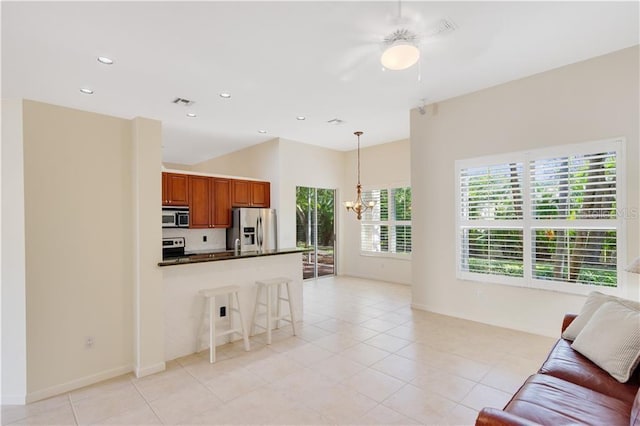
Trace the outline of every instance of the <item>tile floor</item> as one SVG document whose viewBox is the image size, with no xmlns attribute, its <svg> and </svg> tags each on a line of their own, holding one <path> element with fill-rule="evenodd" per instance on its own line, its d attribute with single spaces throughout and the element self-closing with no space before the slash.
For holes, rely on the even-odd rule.
<svg viewBox="0 0 640 426">
<path fill-rule="evenodd" d="M 245 353 L 240 342 L 218 347 L 218 363 L 209 364 L 207 351 L 168 362 L 166 372 L 138 379 L 130 374 L 25 406 L 2 406 L 2 424 L 54 424 L 58 425 L 111 424 L 117 425 L 192 424 L 473 424 L 478 410 L 485 406 L 502 407 L 525 379 L 537 370 L 553 343 L 553 339 L 410 309 L 410 287 L 399 285 L 339 276 L 304 283 L 304 319 L 295 338 L 288 327 L 274 332 L 272 345 L 266 346 L 262 335 L 252 337 L 252 350 Z"/>
</svg>

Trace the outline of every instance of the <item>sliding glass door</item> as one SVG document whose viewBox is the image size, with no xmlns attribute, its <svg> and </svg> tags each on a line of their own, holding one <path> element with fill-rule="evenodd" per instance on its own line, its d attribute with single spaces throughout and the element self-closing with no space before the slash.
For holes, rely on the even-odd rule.
<svg viewBox="0 0 640 426">
<path fill-rule="evenodd" d="M 303 278 L 308 279 L 326 276 L 335 275 L 335 190 L 318 188 L 302 187 L 296 187 L 296 211 L 297 247 L 310 248 L 310 251 L 302 255 Z"/>
</svg>

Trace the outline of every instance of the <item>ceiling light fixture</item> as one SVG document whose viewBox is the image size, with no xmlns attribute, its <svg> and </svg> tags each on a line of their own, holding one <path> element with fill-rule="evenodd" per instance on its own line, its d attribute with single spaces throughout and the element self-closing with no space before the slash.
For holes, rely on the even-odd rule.
<svg viewBox="0 0 640 426">
<path fill-rule="evenodd" d="M 259 132 L 257 133 L 266 134 L 267 132 L 267 131 L 263 129 L 261 129 L 257 131 Z"/>
<path fill-rule="evenodd" d="M 226 99 L 227 99 L 231 98 L 231 94 L 227 92 L 223 92 L 219 94 L 220 97 Z"/>
<path fill-rule="evenodd" d="M 98 62 L 99 62 L 106 65 L 111 65 L 115 62 L 113 60 L 107 57 L 100 56 L 97 58 Z"/>
<path fill-rule="evenodd" d="M 306 117 L 304 116 L 298 116 L 295 118 L 299 121 L 303 121 L 306 120 Z"/>
<path fill-rule="evenodd" d="M 357 196 L 355 201 L 347 201 L 343 203 L 347 211 L 352 211 L 357 214 L 357 219 L 361 220 L 362 213 L 372 209 L 375 205 L 375 201 L 370 201 L 365 204 L 362 199 L 362 193 L 360 181 L 360 136 L 364 133 L 361 131 L 357 131 L 353 133 L 356 135 L 358 140 L 357 157 Z"/>
<path fill-rule="evenodd" d="M 403 70 L 408 68 L 417 63 L 420 57 L 420 51 L 417 45 L 417 35 L 406 29 L 400 29 L 385 38 L 384 43 L 385 49 L 382 54 L 380 59 L 384 68 L 391 70 Z"/>
<path fill-rule="evenodd" d="M 95 92 L 91 89 L 87 88 L 79 88 L 80 92 L 84 94 L 89 94 L 89 95 L 94 93 Z"/>
<path fill-rule="evenodd" d="M 399 28 L 383 40 L 383 46 L 384 50 L 380 59 L 384 68 L 391 70 L 403 70 L 408 68 L 417 63 L 420 57 L 420 51 L 418 47 L 418 36 L 413 32 L 404 28 Z M 402 24 L 402 9 L 401 0 L 398 0 L 398 22 Z"/>
<path fill-rule="evenodd" d="M 192 118 L 194 118 L 198 116 L 194 113 L 187 113 L 186 116 Z"/>
</svg>

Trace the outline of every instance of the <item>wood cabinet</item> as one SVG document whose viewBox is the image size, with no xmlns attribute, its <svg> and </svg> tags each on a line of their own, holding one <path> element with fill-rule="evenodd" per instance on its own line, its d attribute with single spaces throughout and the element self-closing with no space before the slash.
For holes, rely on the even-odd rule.
<svg viewBox="0 0 640 426">
<path fill-rule="evenodd" d="M 191 175 L 189 178 L 189 194 L 190 228 L 227 228 L 231 226 L 230 194 L 231 181 L 227 179 Z"/>
<path fill-rule="evenodd" d="M 232 180 L 232 198 L 231 203 L 233 207 L 270 207 L 270 182 L 238 180 Z"/>
<path fill-rule="evenodd" d="M 251 194 L 251 206 L 256 207 L 262 207 L 266 208 L 270 207 L 270 182 L 254 182 L 250 182 Z"/>
<path fill-rule="evenodd" d="M 237 180 L 232 180 L 232 207 L 250 207 L 250 190 L 249 181 Z"/>
<path fill-rule="evenodd" d="M 162 173 L 162 206 L 188 206 L 189 202 L 188 195 L 189 195 L 188 186 L 188 175 L 172 173 Z"/>
<path fill-rule="evenodd" d="M 210 214 L 211 204 L 211 177 L 195 176 L 191 175 L 189 178 L 189 228 L 211 228 Z"/>
<path fill-rule="evenodd" d="M 266 208 L 270 207 L 270 183 L 262 181 L 253 181 L 165 172 L 162 172 L 162 205 L 174 207 L 188 206 L 190 214 L 190 228 L 231 228 L 231 207 L 259 207 Z"/>
<path fill-rule="evenodd" d="M 213 178 L 212 177 L 213 203 L 211 210 L 212 217 L 211 222 L 214 227 L 227 228 L 231 227 L 231 179 Z"/>
</svg>

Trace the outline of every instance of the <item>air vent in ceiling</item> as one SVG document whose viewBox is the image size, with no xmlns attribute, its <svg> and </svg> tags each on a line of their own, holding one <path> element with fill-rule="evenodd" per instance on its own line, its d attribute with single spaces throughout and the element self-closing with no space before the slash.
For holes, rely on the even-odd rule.
<svg viewBox="0 0 640 426">
<path fill-rule="evenodd" d="M 457 26 L 450 19 L 446 19 L 446 18 L 439 21 L 432 35 L 442 35 L 450 33 L 456 30 Z"/>
<path fill-rule="evenodd" d="M 194 104 L 196 102 L 183 98 L 178 97 L 173 100 L 174 105 L 175 104 L 185 106 L 190 106 Z"/>
<path fill-rule="evenodd" d="M 328 121 L 326 122 L 329 124 L 336 125 L 340 125 L 344 123 L 344 121 L 340 119 L 335 118 Z"/>
</svg>

